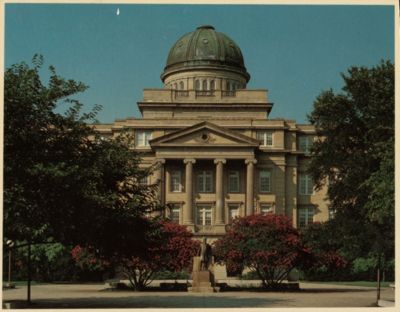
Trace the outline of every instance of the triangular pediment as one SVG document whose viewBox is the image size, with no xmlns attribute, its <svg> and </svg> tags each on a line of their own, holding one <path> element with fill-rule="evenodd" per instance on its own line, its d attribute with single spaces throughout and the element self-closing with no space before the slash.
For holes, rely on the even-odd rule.
<svg viewBox="0 0 400 312">
<path fill-rule="evenodd" d="M 253 138 L 240 134 L 228 129 L 216 125 L 209 122 L 203 122 L 154 139 L 149 142 L 152 147 L 163 146 L 202 146 L 200 147 L 214 146 L 239 147 L 237 146 L 255 147 L 259 146 L 259 142 Z"/>
</svg>

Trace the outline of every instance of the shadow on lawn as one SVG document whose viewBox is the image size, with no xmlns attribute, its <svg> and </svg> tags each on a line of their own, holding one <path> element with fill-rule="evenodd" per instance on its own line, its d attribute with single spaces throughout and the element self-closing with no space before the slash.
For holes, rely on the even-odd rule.
<svg viewBox="0 0 400 312">
<path fill-rule="evenodd" d="M 102 297 L 80 298 L 41 299 L 34 300 L 31 305 L 27 306 L 24 301 L 7 301 L 18 306 L 15 308 L 43 309 L 74 308 L 189 308 L 222 308 L 265 307 L 266 305 L 278 303 L 282 301 L 286 303 L 291 300 L 281 300 L 265 298 L 239 298 L 224 296 L 195 296 L 185 293 L 188 295 L 176 296 L 144 296 L 122 297 L 106 298 Z"/>
<path fill-rule="evenodd" d="M 337 293 L 356 292 L 367 292 L 374 291 L 374 289 L 373 288 L 369 289 L 351 288 L 342 288 L 344 289 L 338 288 L 323 288 L 325 289 L 317 288 L 308 288 L 306 289 L 301 289 L 296 291 L 296 292 L 303 293 Z"/>
</svg>

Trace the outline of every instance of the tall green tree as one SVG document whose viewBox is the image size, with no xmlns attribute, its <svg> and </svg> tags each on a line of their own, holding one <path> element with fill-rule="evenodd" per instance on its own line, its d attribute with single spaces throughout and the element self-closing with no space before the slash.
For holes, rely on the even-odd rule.
<svg viewBox="0 0 400 312">
<path fill-rule="evenodd" d="M 131 148 L 131 142 L 128 134 L 113 140 L 105 140 L 98 136 L 90 125 L 95 119 L 96 113 L 100 108 L 96 106 L 90 113 L 81 113 L 82 103 L 72 97 L 88 88 L 83 83 L 64 79 L 58 75 L 53 67 L 49 68 L 50 76 L 47 84 L 43 83 L 40 77 L 44 58 L 35 55 L 32 68 L 24 63 L 13 65 L 5 71 L 4 140 L 4 238 L 28 242 L 32 244 L 45 242 L 52 240 L 68 245 L 92 246 L 100 253 L 145 252 L 145 231 L 148 226 L 148 220 L 143 216 L 156 208 L 155 186 L 143 186 L 137 181 L 149 174 L 150 170 L 139 169 L 140 159 Z"/>
<path fill-rule="evenodd" d="M 309 117 L 310 122 L 315 126 L 319 139 L 314 145 L 309 169 L 319 187 L 328 182 L 328 195 L 330 202 L 330 207 L 335 213 L 334 223 L 337 230 L 335 236 L 343 242 L 343 251 L 352 259 L 373 253 L 393 257 L 394 253 L 394 65 L 388 61 L 371 68 L 361 67 L 352 67 L 343 76 L 344 86 L 339 94 L 330 90 L 323 92 L 316 99 L 313 110 Z"/>
</svg>

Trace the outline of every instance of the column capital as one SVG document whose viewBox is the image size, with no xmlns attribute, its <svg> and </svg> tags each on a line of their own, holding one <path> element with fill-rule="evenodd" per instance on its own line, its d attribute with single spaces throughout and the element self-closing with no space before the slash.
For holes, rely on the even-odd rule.
<svg viewBox="0 0 400 312">
<path fill-rule="evenodd" d="M 154 160 L 154 164 L 165 164 L 166 160 L 163 158 L 157 158 Z"/>
<path fill-rule="evenodd" d="M 214 164 L 217 164 L 221 162 L 222 164 L 226 164 L 226 159 L 220 158 L 216 158 L 218 159 L 214 159 Z"/>
<path fill-rule="evenodd" d="M 183 160 L 184 164 L 190 163 L 195 164 L 196 163 L 196 159 L 185 159 Z"/>
<path fill-rule="evenodd" d="M 245 164 L 249 164 L 252 163 L 253 165 L 257 164 L 257 160 L 255 159 L 245 159 Z"/>
</svg>

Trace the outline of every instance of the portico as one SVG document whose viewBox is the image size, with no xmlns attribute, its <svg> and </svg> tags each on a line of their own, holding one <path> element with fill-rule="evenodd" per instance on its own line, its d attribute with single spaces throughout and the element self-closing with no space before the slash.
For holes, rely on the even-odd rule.
<svg viewBox="0 0 400 312">
<path fill-rule="evenodd" d="M 194 233 L 221 234 L 225 233 L 225 227 L 229 220 L 229 207 L 237 207 L 236 214 L 243 216 L 254 212 L 254 173 L 256 161 L 255 156 L 255 150 L 259 142 L 249 137 L 237 134 L 208 122 L 202 122 L 193 126 L 158 138 L 149 142 L 155 152 L 157 161 L 160 165 L 155 177 L 160 179 L 160 191 L 166 204 L 171 204 L 180 209 L 182 223 L 192 229 Z"/>
</svg>

